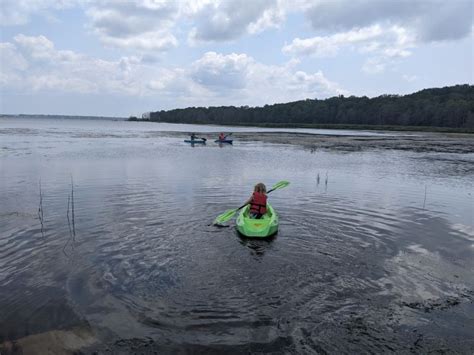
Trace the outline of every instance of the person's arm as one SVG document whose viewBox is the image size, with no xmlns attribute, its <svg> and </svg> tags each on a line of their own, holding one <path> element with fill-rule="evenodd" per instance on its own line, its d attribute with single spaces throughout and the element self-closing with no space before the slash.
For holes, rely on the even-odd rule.
<svg viewBox="0 0 474 355">
<path fill-rule="evenodd" d="M 253 199 L 253 195 L 251 196 L 250 197 L 245 203 L 245 205 L 250 204 L 251 203 Z"/>
</svg>

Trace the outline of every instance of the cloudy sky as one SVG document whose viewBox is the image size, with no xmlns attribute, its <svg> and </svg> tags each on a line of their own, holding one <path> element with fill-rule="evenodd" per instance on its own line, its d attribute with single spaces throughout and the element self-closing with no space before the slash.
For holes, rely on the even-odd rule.
<svg viewBox="0 0 474 355">
<path fill-rule="evenodd" d="M 192 106 L 245 105 L 253 106 L 311 98 L 325 98 L 336 95 L 377 96 L 384 93 L 405 94 L 429 87 L 436 87 L 473 82 L 473 0 L 226 0 L 222 1 L 198 0 L 163 1 L 153 0 L 119 1 L 107 0 L 2 0 L 0 7 L 0 86 L 1 92 L 0 113 L 25 113 L 124 116 L 163 109 Z"/>
</svg>

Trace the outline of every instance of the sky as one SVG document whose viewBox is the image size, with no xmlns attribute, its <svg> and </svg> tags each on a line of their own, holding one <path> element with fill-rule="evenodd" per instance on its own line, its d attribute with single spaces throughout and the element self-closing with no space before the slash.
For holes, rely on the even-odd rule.
<svg viewBox="0 0 474 355">
<path fill-rule="evenodd" d="M 473 83 L 474 18 L 474 0 L 286 0 L 189 0 L 169 1 L 147 0 L 126 1 L 118 0 L 2 0 L 0 6 L 0 114 L 54 114 L 128 117 L 146 112 L 196 106 L 257 106 L 308 99 L 322 99 L 338 95 L 375 97 L 384 94 L 407 94 L 426 88 Z"/>
</svg>

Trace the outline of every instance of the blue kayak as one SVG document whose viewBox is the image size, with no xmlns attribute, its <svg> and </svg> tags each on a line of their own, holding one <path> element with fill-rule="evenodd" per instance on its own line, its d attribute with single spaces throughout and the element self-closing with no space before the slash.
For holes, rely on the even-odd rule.
<svg viewBox="0 0 474 355">
<path fill-rule="evenodd" d="M 184 140 L 185 143 L 198 144 L 204 144 L 206 143 L 205 140 Z"/>
<path fill-rule="evenodd" d="M 223 143 L 232 144 L 233 142 L 233 140 L 227 140 L 229 139 L 221 140 L 218 139 L 214 141 L 217 143 Z"/>
</svg>

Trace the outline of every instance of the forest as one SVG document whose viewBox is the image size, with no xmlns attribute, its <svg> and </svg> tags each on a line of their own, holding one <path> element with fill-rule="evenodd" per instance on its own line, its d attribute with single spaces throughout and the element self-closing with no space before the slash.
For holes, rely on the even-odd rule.
<svg viewBox="0 0 474 355">
<path fill-rule="evenodd" d="M 159 122 L 205 124 L 305 127 L 329 126 L 362 126 L 444 127 L 468 131 L 474 131 L 474 86 L 465 84 L 441 88 L 435 88 L 425 89 L 415 93 L 406 95 L 382 95 L 374 98 L 350 96 L 346 98 L 342 95 L 321 100 L 317 99 L 307 99 L 293 102 L 268 105 L 262 107 L 234 106 L 202 107 L 191 107 L 182 109 L 164 110 L 150 113 L 150 120 Z"/>
</svg>

